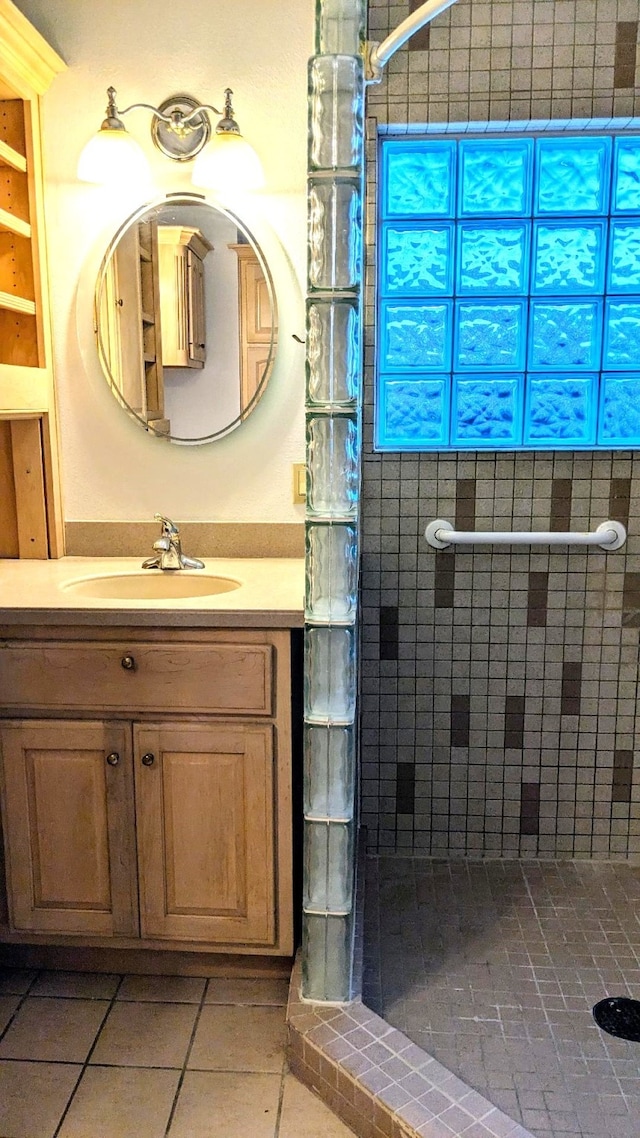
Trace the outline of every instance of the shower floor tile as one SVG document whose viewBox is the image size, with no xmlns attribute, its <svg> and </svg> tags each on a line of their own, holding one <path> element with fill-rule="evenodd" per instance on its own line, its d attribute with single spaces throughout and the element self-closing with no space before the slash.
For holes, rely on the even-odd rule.
<svg viewBox="0 0 640 1138">
<path fill-rule="evenodd" d="M 592 1006 L 607 995 L 640 998 L 640 869 L 627 864 L 565 861 L 464 861 L 385 855 L 368 859 L 365 925 L 364 1000 L 369 1006 L 539 1138 L 637 1138 L 640 1133 L 640 1044 L 616 1039 L 599 1030 L 592 1017 Z"/>
</svg>

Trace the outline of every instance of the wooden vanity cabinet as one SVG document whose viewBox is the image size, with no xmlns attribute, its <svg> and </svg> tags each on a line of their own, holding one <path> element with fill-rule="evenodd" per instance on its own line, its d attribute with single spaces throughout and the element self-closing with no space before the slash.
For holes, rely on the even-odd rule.
<svg viewBox="0 0 640 1138">
<path fill-rule="evenodd" d="M 71 629 L 60 636 L 6 638 L 0 645 L 0 782 L 9 922 L 3 938 L 14 942 L 39 940 L 100 946 L 187 948 L 290 956 L 292 951 L 289 633 L 284 632 L 186 633 L 169 630 L 128 636 L 105 630 L 89 643 L 80 641 Z"/>
</svg>

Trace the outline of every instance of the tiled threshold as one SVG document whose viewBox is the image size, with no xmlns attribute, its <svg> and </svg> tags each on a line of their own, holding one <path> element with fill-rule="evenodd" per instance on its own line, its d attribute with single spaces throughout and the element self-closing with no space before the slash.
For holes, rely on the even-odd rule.
<svg viewBox="0 0 640 1138">
<path fill-rule="evenodd" d="M 301 960 L 299 952 L 291 974 L 287 1011 L 289 1068 L 294 1075 L 317 1094 L 359 1138 L 535 1138 L 528 1130 L 507 1115 L 365 1005 L 359 997 L 344 1005 L 334 1006 L 306 1001 L 301 998 Z M 362 827 L 358 840 L 354 988 L 361 992 L 364 942 L 364 902 L 366 833 Z"/>
<path fill-rule="evenodd" d="M 361 1138 L 533 1138 L 530 1132 L 505 1114 L 357 999 L 344 1006 L 330 1006 L 303 1001 L 300 996 L 301 974 L 299 958 L 292 972 L 288 1003 L 289 1063 L 292 1073 L 319 1095 L 335 1114 Z"/>
</svg>

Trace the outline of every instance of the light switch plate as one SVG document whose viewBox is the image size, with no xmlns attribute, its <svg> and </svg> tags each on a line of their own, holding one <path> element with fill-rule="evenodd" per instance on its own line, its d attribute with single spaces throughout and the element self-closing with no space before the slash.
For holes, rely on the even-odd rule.
<svg viewBox="0 0 640 1138">
<path fill-rule="evenodd" d="M 293 463 L 293 504 L 306 504 L 306 465 L 303 463 Z"/>
</svg>

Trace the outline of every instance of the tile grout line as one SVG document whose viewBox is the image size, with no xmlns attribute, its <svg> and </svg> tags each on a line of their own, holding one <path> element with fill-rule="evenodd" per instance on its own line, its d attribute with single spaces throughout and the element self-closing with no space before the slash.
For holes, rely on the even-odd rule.
<svg viewBox="0 0 640 1138">
<path fill-rule="evenodd" d="M 168 1136 L 174 1120 L 181 1091 L 187 1071 L 187 1066 L 193 1047 L 202 1012 L 205 1005 L 206 996 L 208 991 L 211 978 L 206 978 L 205 982 L 192 1029 L 181 1071 L 179 1077 L 171 1108 L 164 1132 L 164 1138 L 168 1138 Z"/>
<path fill-rule="evenodd" d="M 57 1126 L 54 1131 L 52 1138 L 57 1138 L 64 1123 L 70 1109 L 76 1093 L 85 1073 L 103 1030 L 108 1017 L 116 1001 L 118 992 L 124 980 L 124 975 L 120 975 L 118 982 L 105 1014 L 97 1031 L 93 1042 L 82 1065 L 78 1078 Z"/>
<path fill-rule="evenodd" d="M 123 1004 L 131 1006 L 142 1004 L 190 1007 L 197 1006 L 197 1011 L 182 1067 L 156 1065 L 150 1066 L 144 1065 L 139 1069 L 152 1070 L 180 1071 L 180 1075 L 166 1127 L 163 1133 L 166 1138 L 174 1121 L 179 1097 L 187 1070 L 202 1012 L 205 1006 L 224 1008 L 261 1007 L 284 1010 L 280 1003 L 266 1003 L 250 1001 L 238 1003 L 229 999 L 206 1004 L 212 980 L 205 978 L 202 994 L 198 1001 L 168 1000 L 131 1000 L 119 998 L 127 975 L 119 975 L 113 996 L 103 1002 L 108 1004 L 94 1038 L 67 1100 L 66 1105 L 50 1138 L 58 1138 L 62 1130 L 110 1015 L 116 1005 Z M 47 992 L 40 995 L 32 994 L 42 974 L 42 970 L 36 970 L 23 993 L 6 993 L 19 996 L 19 1002 L 0 1036 L 1 1040 L 13 1023 L 17 1014 L 29 997 L 34 1002 L 41 1001 L 62 1000 L 69 1003 L 77 1002 L 88 1003 L 98 999 L 102 1002 L 102 997 L 75 995 L 58 995 L 54 992 Z M 284 1055 L 279 1074 L 280 1082 L 277 1107 L 274 1122 L 273 1138 L 279 1131 L 283 1103 L 285 1079 L 288 1069 Z M 72 1060 L 34 1058 L 27 1061 L 40 1065 L 76 1066 Z M 107 1063 L 98 1064 L 112 1070 L 134 1069 L 138 1064 Z M 225 1074 L 244 1075 L 255 1073 L 239 1069 L 234 1071 L 225 1069 Z M 24 1062 L 21 1058 L 10 1057 L 5 1061 L 9 1064 Z M 203 1073 L 211 1073 L 209 1068 L 197 1069 Z"/>
<path fill-rule="evenodd" d="M 20 997 L 19 1002 L 4 1028 L 0 1033 L 0 1043 L 12 1025 L 17 1015 L 24 1003 L 41 973 L 41 970 L 36 970 L 35 974 L 25 991 Z M 5 993 L 8 995 L 20 995 L 20 993 Z"/>
<path fill-rule="evenodd" d="M 288 1067 L 285 1050 L 281 1073 L 281 1078 L 279 1096 L 275 1122 L 274 1133 L 273 1138 L 279 1138 L 282 1114 L 286 1074 L 288 1073 Z"/>
</svg>

